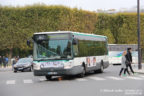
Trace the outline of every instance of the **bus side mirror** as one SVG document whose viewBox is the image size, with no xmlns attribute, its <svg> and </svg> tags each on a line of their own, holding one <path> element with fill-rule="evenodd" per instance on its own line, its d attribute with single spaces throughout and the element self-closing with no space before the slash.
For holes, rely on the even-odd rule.
<svg viewBox="0 0 144 96">
<path fill-rule="evenodd" d="M 31 47 L 30 46 L 31 44 L 30 40 L 27 40 L 27 46 Z"/>
<path fill-rule="evenodd" d="M 31 38 L 28 38 L 27 42 L 27 46 L 29 46 L 30 47 L 32 42 L 34 41 L 34 37 L 29 37 Z"/>
<path fill-rule="evenodd" d="M 77 39 L 73 39 L 73 43 L 72 41 L 73 45 L 77 45 L 78 44 L 78 40 Z"/>
</svg>

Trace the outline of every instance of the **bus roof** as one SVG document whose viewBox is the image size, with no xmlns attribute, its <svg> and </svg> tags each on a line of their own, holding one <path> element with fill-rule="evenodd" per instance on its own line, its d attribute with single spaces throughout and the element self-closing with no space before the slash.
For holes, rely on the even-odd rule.
<svg viewBox="0 0 144 96">
<path fill-rule="evenodd" d="M 127 45 L 125 46 L 129 45 L 133 45 L 137 46 L 139 44 L 107 44 L 110 45 Z"/>
<path fill-rule="evenodd" d="M 126 48 L 132 48 L 133 51 L 137 51 L 137 47 L 138 49 L 137 44 L 108 44 L 109 48 L 109 51 L 123 51 L 128 49 Z"/>
<path fill-rule="evenodd" d="M 103 38 L 107 38 L 107 37 L 102 35 L 98 35 L 86 33 L 77 32 L 69 31 L 56 31 L 52 32 L 38 32 L 33 34 L 51 34 L 64 33 L 71 33 L 77 35 L 82 35 L 89 36 L 93 36 Z"/>
</svg>

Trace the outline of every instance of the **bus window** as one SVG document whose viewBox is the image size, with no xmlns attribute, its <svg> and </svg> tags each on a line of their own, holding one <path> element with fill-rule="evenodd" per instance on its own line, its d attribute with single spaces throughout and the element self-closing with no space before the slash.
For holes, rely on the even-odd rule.
<svg viewBox="0 0 144 96">
<path fill-rule="evenodd" d="M 73 45 L 73 48 L 74 56 L 78 56 L 78 45 Z"/>
</svg>

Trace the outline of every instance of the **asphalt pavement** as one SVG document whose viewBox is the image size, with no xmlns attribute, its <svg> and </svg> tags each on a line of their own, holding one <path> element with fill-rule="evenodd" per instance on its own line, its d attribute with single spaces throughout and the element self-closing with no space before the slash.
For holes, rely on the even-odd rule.
<svg viewBox="0 0 144 96">
<path fill-rule="evenodd" d="M 84 78 L 72 77 L 68 78 L 64 77 L 60 79 L 60 77 L 52 77 L 54 78 L 50 81 L 47 81 L 44 76 L 37 77 L 33 76 L 33 73 L 31 72 L 22 72 L 14 73 L 11 71 L 4 72 L 0 72 L 0 96 L 144 96 L 144 74 L 137 74 L 130 76 L 118 76 L 120 68 L 120 66 L 108 66 L 110 67 L 106 69 L 105 68 L 104 73 L 97 73 L 95 74 L 91 72 L 92 73 L 87 74 Z"/>
</svg>

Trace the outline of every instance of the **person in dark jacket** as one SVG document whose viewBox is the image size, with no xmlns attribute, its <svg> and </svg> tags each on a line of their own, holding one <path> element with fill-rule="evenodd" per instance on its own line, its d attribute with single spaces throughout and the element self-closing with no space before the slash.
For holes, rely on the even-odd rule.
<svg viewBox="0 0 144 96">
<path fill-rule="evenodd" d="M 8 61 L 9 61 L 8 57 L 5 57 L 5 61 L 7 68 L 8 66 Z"/>
<path fill-rule="evenodd" d="M 15 55 L 13 62 L 12 60 L 12 70 L 14 70 L 14 65 L 17 63 L 18 59 L 18 57 L 17 59 Z"/>
<path fill-rule="evenodd" d="M 0 56 L 0 67 L 2 67 L 2 56 Z"/>
<path fill-rule="evenodd" d="M 128 63 L 126 64 L 128 69 L 128 66 L 133 74 L 134 74 L 134 72 L 131 65 L 132 63 L 132 53 L 131 55 L 132 49 L 130 48 L 127 49 L 126 59 Z"/>
</svg>

